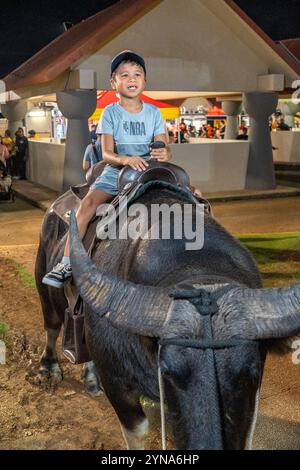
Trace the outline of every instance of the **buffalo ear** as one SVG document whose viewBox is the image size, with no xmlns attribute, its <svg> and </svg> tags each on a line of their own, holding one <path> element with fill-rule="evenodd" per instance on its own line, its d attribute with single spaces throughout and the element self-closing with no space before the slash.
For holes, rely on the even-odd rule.
<svg viewBox="0 0 300 470">
<path fill-rule="evenodd" d="M 300 283 L 284 288 L 253 289 L 240 287 L 234 287 L 218 299 L 219 310 L 226 321 L 226 329 L 230 331 L 231 335 L 257 340 L 281 340 L 293 337 L 300 333 Z"/>
</svg>

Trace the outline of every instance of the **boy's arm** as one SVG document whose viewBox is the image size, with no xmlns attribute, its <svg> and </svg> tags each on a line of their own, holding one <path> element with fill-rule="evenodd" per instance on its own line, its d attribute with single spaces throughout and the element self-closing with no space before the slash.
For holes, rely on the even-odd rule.
<svg viewBox="0 0 300 470">
<path fill-rule="evenodd" d="M 85 160 L 84 159 L 82 164 L 83 170 L 88 170 L 90 168 L 90 164 L 89 161 Z"/>
<path fill-rule="evenodd" d="M 124 162 L 125 156 L 119 155 L 114 152 L 114 140 L 112 135 L 110 134 L 102 134 L 101 137 L 101 144 L 102 154 L 103 160 L 107 163 L 115 165 L 123 166 Z"/>
<path fill-rule="evenodd" d="M 134 156 L 129 157 L 125 155 L 119 155 L 114 152 L 114 142 L 112 134 L 101 134 L 101 144 L 103 160 L 107 163 L 118 166 L 125 166 L 127 165 L 133 168 L 133 169 L 142 171 L 149 165 L 143 158 L 138 156 L 134 157 Z"/>
<path fill-rule="evenodd" d="M 166 134 L 159 134 L 154 137 L 154 141 L 162 141 L 166 144 L 165 148 L 156 149 L 152 149 L 150 153 L 151 157 L 152 157 L 159 161 L 164 162 L 169 161 L 171 158 L 171 150 L 168 144 Z"/>
</svg>

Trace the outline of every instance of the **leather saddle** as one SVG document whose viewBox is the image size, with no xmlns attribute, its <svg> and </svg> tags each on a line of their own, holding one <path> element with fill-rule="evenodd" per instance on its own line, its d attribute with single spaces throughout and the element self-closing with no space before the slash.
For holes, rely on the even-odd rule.
<svg viewBox="0 0 300 470">
<path fill-rule="evenodd" d="M 141 172 L 125 166 L 120 172 L 119 177 L 119 193 L 111 202 L 115 207 L 118 203 L 120 195 L 126 194 L 128 196 L 131 191 L 138 185 L 142 185 L 150 181 L 163 181 L 179 188 L 184 188 L 189 191 L 190 180 L 188 175 L 184 169 L 174 164 L 158 162 L 154 159 L 148 161 L 149 165 L 146 170 Z M 106 165 L 105 162 L 101 161 L 91 167 L 86 176 L 86 183 L 71 187 L 70 190 L 65 193 L 54 202 L 51 208 L 68 226 L 69 223 L 69 211 L 73 208 L 76 212 L 81 201 L 87 194 L 91 186 L 98 176 L 100 176 Z"/>
<path fill-rule="evenodd" d="M 177 165 L 170 163 L 159 162 L 151 158 L 148 162 L 149 166 L 142 172 L 133 169 L 129 167 L 125 167 L 120 171 L 119 178 L 119 194 L 110 202 L 116 209 L 122 200 L 126 195 L 128 203 L 141 193 L 141 188 L 146 189 L 156 183 L 160 183 L 172 189 L 183 192 L 191 202 L 203 204 L 207 213 L 211 214 L 211 208 L 209 202 L 205 199 L 194 195 L 190 188 L 190 180 L 188 175 L 184 169 Z M 71 187 L 71 189 L 58 198 L 52 205 L 50 209 L 56 213 L 68 226 L 69 224 L 69 215 L 72 208 L 76 212 L 79 207 L 81 201 L 87 194 L 91 186 L 98 176 L 100 176 L 106 165 L 105 161 L 101 161 L 91 167 L 86 176 L 86 183 Z M 89 227 L 88 232 L 85 238 L 91 238 L 87 235 L 93 230 Z M 84 245 L 89 245 L 89 241 L 83 239 Z"/>
<path fill-rule="evenodd" d="M 125 167 L 120 171 L 119 178 L 119 191 L 122 192 L 129 184 L 136 183 L 143 184 L 151 180 L 155 180 L 164 181 L 171 184 L 175 186 L 184 187 L 189 187 L 190 183 L 190 180 L 188 175 L 184 169 L 176 165 L 171 163 L 159 162 L 154 159 L 150 159 L 148 162 L 149 166 L 142 172 L 135 170 L 130 167 Z"/>
</svg>

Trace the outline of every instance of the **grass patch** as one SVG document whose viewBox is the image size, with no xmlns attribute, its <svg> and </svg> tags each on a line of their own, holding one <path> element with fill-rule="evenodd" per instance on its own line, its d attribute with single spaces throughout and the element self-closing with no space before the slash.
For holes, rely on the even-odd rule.
<svg viewBox="0 0 300 470">
<path fill-rule="evenodd" d="M 257 262 L 262 275 L 263 281 L 265 287 L 279 287 L 295 283 L 300 282 L 300 232 L 289 232 L 287 233 L 265 233 L 242 235 L 237 237 L 240 241 L 243 244 L 250 250 Z"/>
<path fill-rule="evenodd" d="M 36 288 L 35 277 L 30 273 L 20 264 L 16 262 L 14 262 L 16 267 L 17 272 L 23 284 L 26 288 L 34 289 Z"/>
<path fill-rule="evenodd" d="M 32 289 L 36 289 L 35 276 L 30 273 L 27 270 L 23 265 L 13 260 L 9 259 L 6 260 L 15 268 L 16 272 L 22 283 L 24 287 Z"/>
<path fill-rule="evenodd" d="M 9 328 L 8 324 L 1 320 L 0 321 L 0 339 L 2 339 L 6 336 L 5 335 L 9 329 Z"/>
<path fill-rule="evenodd" d="M 295 282 L 300 282 L 300 272 L 293 274 L 293 278 Z"/>
<path fill-rule="evenodd" d="M 238 236 L 238 239 L 248 247 L 249 249 L 254 248 L 258 248 L 272 250 L 300 250 L 300 232 L 292 232 L 288 233 L 274 233 L 243 235 Z"/>
<path fill-rule="evenodd" d="M 25 288 L 34 289 L 36 289 L 36 284 L 34 275 L 29 272 L 22 264 L 10 258 L 2 258 L 1 261 L 3 264 L 5 270 L 5 265 L 8 266 L 15 271 L 16 274 Z"/>
</svg>

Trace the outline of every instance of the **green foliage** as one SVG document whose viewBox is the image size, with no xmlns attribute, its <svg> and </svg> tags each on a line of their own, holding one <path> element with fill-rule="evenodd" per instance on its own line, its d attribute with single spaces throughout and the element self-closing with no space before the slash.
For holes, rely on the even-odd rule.
<svg viewBox="0 0 300 470">
<path fill-rule="evenodd" d="M 5 335 L 9 329 L 8 323 L 7 325 L 4 321 L 0 320 L 0 339 L 3 339 Z"/>
<path fill-rule="evenodd" d="M 289 232 L 287 233 L 279 233 L 251 234 L 238 236 L 240 242 L 246 246 L 250 250 L 257 262 L 262 275 L 263 281 L 265 287 L 281 287 L 293 283 L 300 282 L 300 232 Z"/>
<path fill-rule="evenodd" d="M 19 276 L 24 286 L 28 288 L 35 289 L 36 287 L 35 279 L 33 275 L 26 270 L 21 264 L 15 262 L 16 268 Z"/>
<path fill-rule="evenodd" d="M 244 235 L 238 236 L 239 240 L 244 244 L 250 249 L 261 248 L 259 249 L 274 250 L 300 250 L 300 232 L 289 232 L 287 233 L 276 233 L 256 234 Z"/>
</svg>

